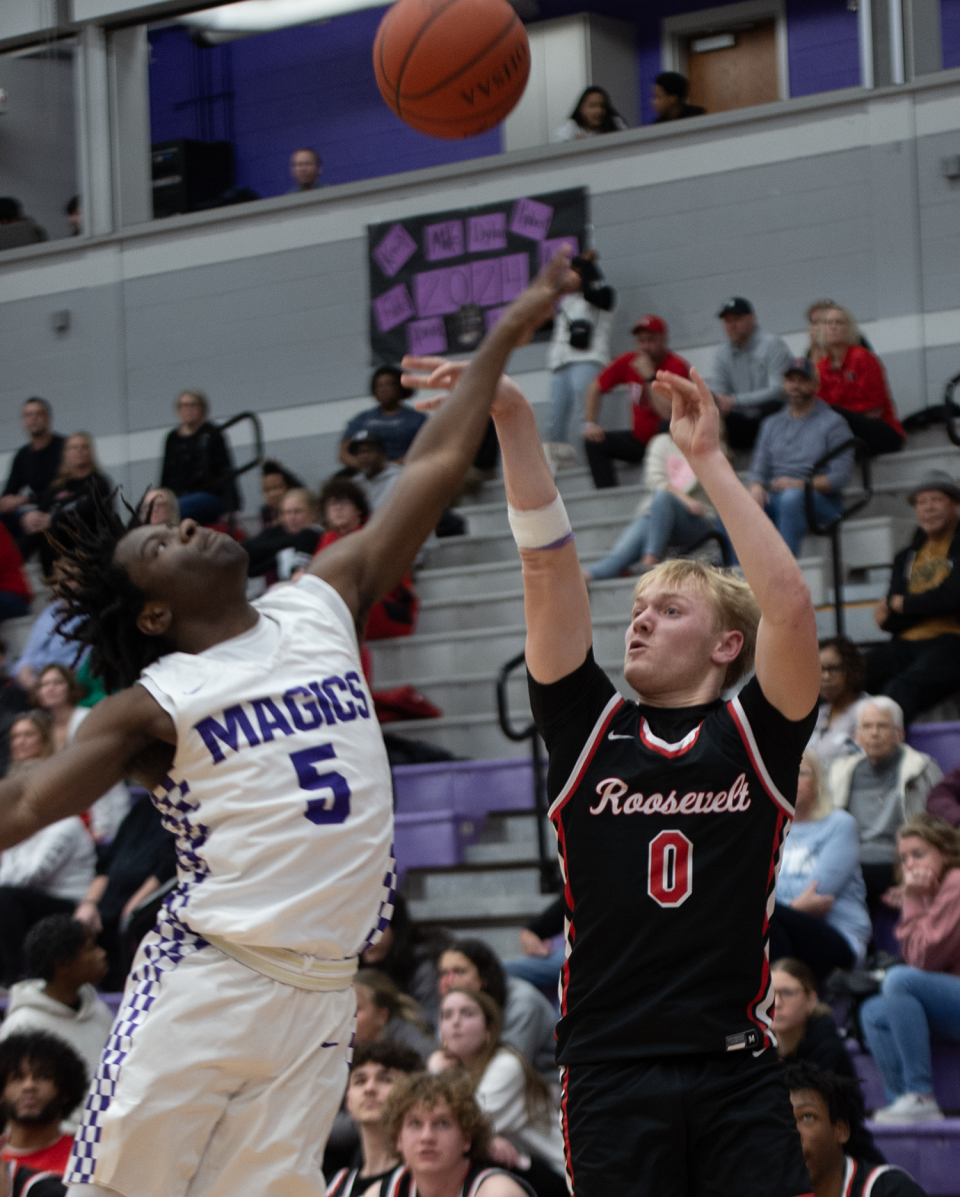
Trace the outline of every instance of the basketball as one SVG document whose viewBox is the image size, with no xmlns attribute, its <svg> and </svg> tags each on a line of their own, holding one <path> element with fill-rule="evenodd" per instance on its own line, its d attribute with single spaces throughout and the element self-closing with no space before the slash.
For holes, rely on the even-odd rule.
<svg viewBox="0 0 960 1197">
<path fill-rule="evenodd" d="M 374 41 L 373 56 L 377 84 L 388 106 L 412 128 L 435 137 L 453 139 L 471 137 L 492 128 L 506 117 L 522 95 L 529 74 L 530 58 L 528 39 L 522 22 L 506 0 L 398 0 L 385 14 Z"/>
</svg>

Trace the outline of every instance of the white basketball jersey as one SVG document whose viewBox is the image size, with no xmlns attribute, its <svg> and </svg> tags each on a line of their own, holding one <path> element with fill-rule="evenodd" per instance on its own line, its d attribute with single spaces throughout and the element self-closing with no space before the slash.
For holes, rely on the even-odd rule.
<svg viewBox="0 0 960 1197">
<path fill-rule="evenodd" d="M 168 909 L 193 932 L 252 949 L 284 949 L 330 961 L 351 959 L 376 939 L 390 920 L 395 880 L 392 852 L 392 789 L 386 751 L 363 674 L 352 617 L 337 591 L 309 574 L 296 584 L 276 587 L 254 604 L 261 617 L 254 630 L 199 654 L 170 653 L 144 670 L 139 681 L 174 719 L 178 738 L 172 769 L 153 798 L 178 843 L 179 885 Z"/>
</svg>

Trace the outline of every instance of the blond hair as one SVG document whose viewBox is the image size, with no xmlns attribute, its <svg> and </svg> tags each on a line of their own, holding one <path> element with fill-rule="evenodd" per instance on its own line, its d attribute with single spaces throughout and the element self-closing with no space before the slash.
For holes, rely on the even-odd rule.
<svg viewBox="0 0 960 1197">
<path fill-rule="evenodd" d="M 858 346 L 861 341 L 861 333 L 857 321 L 850 310 L 838 304 L 831 304 L 825 311 L 837 311 L 842 314 L 847 324 L 848 331 L 847 346 Z M 829 354 L 823 342 L 813 347 L 813 361 L 818 361 Z"/>
<path fill-rule="evenodd" d="M 761 613 L 756 599 L 748 584 L 730 571 L 708 565 L 699 560 L 671 559 L 655 566 L 640 578 L 634 592 L 634 601 L 656 582 L 681 590 L 698 590 L 708 601 L 713 611 L 715 631 L 739 631 L 743 636 L 743 645 L 737 657 L 727 665 L 723 680 L 722 689 L 729 689 L 753 670 L 757 631 Z"/>
<path fill-rule="evenodd" d="M 68 441 L 79 438 L 85 441 L 90 452 L 91 464 L 93 473 L 100 473 L 100 467 L 97 457 L 94 439 L 90 433 L 81 430 L 70 434 L 64 441 L 64 449 Z M 66 464 L 64 459 L 65 455 L 62 454 L 58 472 L 52 485 L 57 488 L 65 484 L 71 477 L 70 468 Z"/>
<path fill-rule="evenodd" d="M 828 786 L 823 764 L 817 752 L 813 749 L 808 747 L 802 755 L 801 764 L 805 763 L 810 767 L 816 787 L 817 797 L 816 805 L 810 821 L 815 822 L 821 821 L 836 809 Z"/>
</svg>

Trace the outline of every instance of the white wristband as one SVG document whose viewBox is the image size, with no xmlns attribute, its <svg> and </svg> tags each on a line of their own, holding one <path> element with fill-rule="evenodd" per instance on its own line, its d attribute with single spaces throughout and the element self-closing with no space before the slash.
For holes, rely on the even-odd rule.
<svg viewBox="0 0 960 1197">
<path fill-rule="evenodd" d="M 519 549 L 552 549 L 561 547 L 573 538 L 572 528 L 560 494 L 550 504 L 535 510 L 517 510 L 508 504 L 508 517 L 512 533 Z"/>
</svg>

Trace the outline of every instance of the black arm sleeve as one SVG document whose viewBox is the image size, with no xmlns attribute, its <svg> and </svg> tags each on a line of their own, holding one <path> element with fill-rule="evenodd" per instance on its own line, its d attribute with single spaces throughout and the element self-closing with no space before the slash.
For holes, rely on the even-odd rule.
<svg viewBox="0 0 960 1197">
<path fill-rule="evenodd" d="M 819 703 L 818 699 L 808 716 L 796 721 L 789 720 L 768 701 L 754 675 L 739 694 L 739 699 L 752 729 L 762 758 L 776 787 L 791 804 L 795 800 L 800 759 L 814 729 Z"/>
<path fill-rule="evenodd" d="M 562 896 L 557 898 L 538 916 L 526 924 L 526 928 L 543 940 L 550 939 L 564 931 L 564 904 Z"/>
<path fill-rule="evenodd" d="M 581 751 L 605 706 L 617 689 L 596 662 L 591 647 L 582 665 L 562 679 L 550 684 L 540 684 L 527 672 L 531 708 L 538 730 L 546 745 L 549 756 L 548 779 L 548 797 L 552 801 L 564 786 L 574 767 Z"/>
</svg>

